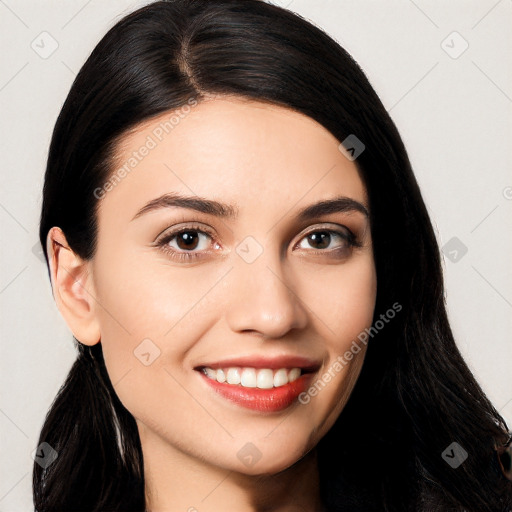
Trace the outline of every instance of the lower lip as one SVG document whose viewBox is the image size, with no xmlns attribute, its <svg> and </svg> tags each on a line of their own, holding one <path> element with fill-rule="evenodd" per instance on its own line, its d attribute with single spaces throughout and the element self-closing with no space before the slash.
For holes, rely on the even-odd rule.
<svg viewBox="0 0 512 512">
<path fill-rule="evenodd" d="M 309 373 L 304 374 L 294 381 L 285 385 L 268 389 L 251 388 L 225 383 L 220 383 L 206 376 L 202 371 L 198 371 L 212 389 L 225 398 L 245 408 L 261 412 L 275 412 L 283 410 L 292 405 L 300 394 L 305 390 L 313 374 Z"/>
</svg>

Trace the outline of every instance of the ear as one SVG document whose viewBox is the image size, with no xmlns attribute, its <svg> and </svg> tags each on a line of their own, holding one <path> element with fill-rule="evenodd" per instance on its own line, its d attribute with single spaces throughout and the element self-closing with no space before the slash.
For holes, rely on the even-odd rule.
<svg viewBox="0 0 512 512">
<path fill-rule="evenodd" d="M 94 345 L 99 342 L 101 338 L 99 324 L 96 315 L 96 303 L 90 263 L 82 259 L 72 251 L 67 242 L 64 234 L 59 227 L 52 227 L 48 233 L 46 242 L 53 295 L 59 310 L 76 339 L 86 345 Z"/>
</svg>

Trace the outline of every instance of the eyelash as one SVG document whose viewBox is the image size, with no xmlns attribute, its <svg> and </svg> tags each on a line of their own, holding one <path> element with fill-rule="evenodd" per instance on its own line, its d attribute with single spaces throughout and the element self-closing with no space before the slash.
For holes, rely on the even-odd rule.
<svg viewBox="0 0 512 512">
<path fill-rule="evenodd" d="M 206 235 L 211 238 L 215 235 L 202 227 L 195 225 L 183 227 L 163 235 L 155 241 L 155 245 L 160 248 L 163 252 L 180 261 L 191 261 L 202 257 L 205 255 L 200 253 L 187 251 L 188 252 L 182 252 L 169 248 L 169 242 L 179 235 L 186 232 L 195 232 Z M 318 228 L 306 233 L 296 245 L 298 245 L 302 240 L 315 233 L 324 232 L 340 236 L 349 246 L 345 248 L 326 250 L 312 250 L 315 254 L 322 253 L 341 253 L 348 249 L 355 247 L 360 247 L 363 245 L 352 232 L 347 228 L 347 233 L 341 231 L 325 228 Z"/>
</svg>

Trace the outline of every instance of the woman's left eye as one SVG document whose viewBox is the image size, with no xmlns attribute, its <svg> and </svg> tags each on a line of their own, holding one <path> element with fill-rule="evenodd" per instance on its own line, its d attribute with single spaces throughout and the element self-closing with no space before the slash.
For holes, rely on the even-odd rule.
<svg viewBox="0 0 512 512">
<path fill-rule="evenodd" d="M 190 260 L 202 257 L 205 251 L 208 252 L 208 246 L 212 245 L 214 235 L 201 229 L 193 227 L 187 227 L 165 234 L 158 239 L 155 244 L 172 257 L 179 260 Z M 335 255 L 346 256 L 346 254 L 352 247 L 361 245 L 350 230 L 340 231 L 324 228 L 318 228 L 303 236 L 300 241 L 295 247 L 308 250 L 313 249 L 313 253 L 322 252 Z M 337 240 L 339 242 L 333 248 L 332 243 Z M 208 238 L 210 242 L 204 242 Z M 220 247 L 217 243 L 216 248 Z M 203 237 L 203 243 L 200 242 Z M 197 252 L 191 252 L 197 250 Z"/>
<path fill-rule="evenodd" d="M 332 229 L 318 229 L 309 233 L 303 237 L 301 243 L 297 245 L 301 248 L 306 248 L 319 249 L 323 252 L 334 252 L 338 253 L 349 250 L 352 246 L 359 246 L 358 241 L 351 231 L 347 230 L 347 232 L 331 230 Z M 333 247 L 331 242 L 338 240 L 338 244 Z"/>
</svg>

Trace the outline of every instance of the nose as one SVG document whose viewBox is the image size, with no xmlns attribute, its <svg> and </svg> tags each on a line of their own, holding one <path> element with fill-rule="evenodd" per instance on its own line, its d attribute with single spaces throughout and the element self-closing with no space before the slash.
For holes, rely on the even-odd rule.
<svg viewBox="0 0 512 512">
<path fill-rule="evenodd" d="M 235 267 L 230 274 L 230 298 L 228 302 L 227 321 L 232 330 L 236 332 L 251 332 L 256 333 L 266 338 L 279 338 L 285 336 L 287 332 L 294 328 L 301 329 L 307 325 L 307 307 L 301 299 L 298 293 L 296 283 L 290 273 L 284 270 L 277 253 L 274 258 L 268 248 L 252 264 L 240 259 L 235 262 Z"/>
</svg>

